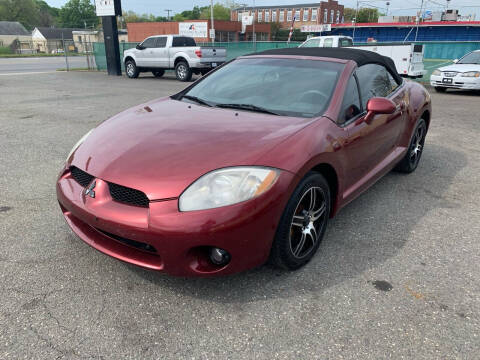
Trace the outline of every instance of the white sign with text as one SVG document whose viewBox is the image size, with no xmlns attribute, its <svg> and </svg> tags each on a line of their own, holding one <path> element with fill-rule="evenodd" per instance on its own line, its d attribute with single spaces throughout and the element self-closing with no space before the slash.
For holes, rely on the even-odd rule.
<svg viewBox="0 0 480 360">
<path fill-rule="evenodd" d="M 115 4 L 114 0 L 95 0 L 96 12 L 97 16 L 115 16 Z"/>
<path fill-rule="evenodd" d="M 179 34 L 181 35 L 188 36 L 196 38 L 207 38 L 208 34 L 208 26 L 207 22 L 180 22 L 179 25 Z"/>
</svg>

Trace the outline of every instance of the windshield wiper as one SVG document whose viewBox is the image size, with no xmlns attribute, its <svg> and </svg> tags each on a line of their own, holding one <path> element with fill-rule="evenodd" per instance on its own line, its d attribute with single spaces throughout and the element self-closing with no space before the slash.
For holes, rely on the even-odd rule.
<svg viewBox="0 0 480 360">
<path fill-rule="evenodd" d="M 227 108 L 245 110 L 253 111 L 258 112 L 275 115 L 280 116 L 281 114 L 265 108 L 250 104 L 234 104 L 236 103 L 228 104 L 220 104 L 222 103 L 215 105 L 216 107 L 223 108 Z"/>
<path fill-rule="evenodd" d="M 180 98 L 182 99 L 186 99 L 191 100 L 198 103 L 198 104 L 205 105 L 211 107 L 212 107 L 212 104 L 211 104 L 206 101 L 195 96 L 185 95 L 184 95 Z"/>
</svg>

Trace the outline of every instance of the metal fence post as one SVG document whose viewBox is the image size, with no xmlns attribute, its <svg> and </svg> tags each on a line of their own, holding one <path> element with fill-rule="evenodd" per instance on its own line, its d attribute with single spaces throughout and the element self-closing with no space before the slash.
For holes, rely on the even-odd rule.
<svg viewBox="0 0 480 360">
<path fill-rule="evenodd" d="M 62 44 L 63 46 L 65 59 L 66 63 L 66 68 L 68 72 L 69 70 L 69 66 L 67 53 L 67 49 L 65 45 L 64 35 L 62 33 Z"/>
</svg>

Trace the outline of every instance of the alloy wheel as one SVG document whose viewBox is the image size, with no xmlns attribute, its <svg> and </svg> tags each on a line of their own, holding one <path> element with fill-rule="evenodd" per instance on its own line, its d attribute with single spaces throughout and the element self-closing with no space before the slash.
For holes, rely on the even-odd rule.
<svg viewBox="0 0 480 360">
<path fill-rule="evenodd" d="M 184 79 L 187 75 L 187 70 L 185 66 L 183 65 L 179 65 L 177 69 L 177 71 L 179 78 Z"/>
<path fill-rule="evenodd" d="M 414 167 L 417 165 L 420 159 L 422 153 L 425 140 L 426 130 L 425 125 L 422 123 L 416 130 L 413 138 L 411 144 L 409 151 L 410 157 L 409 156 L 411 166 Z"/>
<path fill-rule="evenodd" d="M 321 234 L 326 222 L 327 210 L 326 212 L 327 204 L 324 191 L 319 187 L 311 187 L 305 192 L 297 205 L 291 221 L 290 230 L 290 249 L 293 256 L 298 259 L 302 259 L 309 255 L 316 245 L 319 240 L 319 234 Z"/>
</svg>

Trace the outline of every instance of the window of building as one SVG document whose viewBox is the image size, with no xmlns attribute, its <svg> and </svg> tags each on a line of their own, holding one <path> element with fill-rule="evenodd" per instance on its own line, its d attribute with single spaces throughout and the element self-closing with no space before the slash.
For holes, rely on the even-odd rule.
<svg viewBox="0 0 480 360">
<path fill-rule="evenodd" d="M 317 21 L 317 9 L 312 9 L 311 20 L 312 21 Z"/>
<path fill-rule="evenodd" d="M 301 21 L 300 16 L 300 9 L 296 9 L 295 12 L 295 21 Z"/>
<path fill-rule="evenodd" d="M 331 10 L 330 15 L 330 23 L 333 23 L 334 21 L 334 17 L 335 11 L 333 10 Z"/>
<path fill-rule="evenodd" d="M 284 20 L 284 9 L 280 9 L 279 16 L 279 20 L 280 22 L 284 22 L 285 18 Z"/>
<path fill-rule="evenodd" d="M 303 17 L 303 21 L 305 22 L 309 21 L 309 10 L 308 8 L 304 8 Z"/>
<path fill-rule="evenodd" d="M 328 23 L 328 11 L 326 8 L 324 11 L 324 19 L 323 23 L 326 23 L 324 24 Z"/>
<path fill-rule="evenodd" d="M 340 21 L 340 12 L 341 11 L 337 10 L 336 23 L 339 23 Z"/>
<path fill-rule="evenodd" d="M 273 10 L 272 13 L 272 22 L 276 22 L 277 20 L 277 10 Z"/>
<path fill-rule="evenodd" d="M 270 22 L 270 14 L 269 10 L 266 10 L 265 13 L 265 22 Z"/>
<path fill-rule="evenodd" d="M 292 21 L 292 10 L 288 10 L 287 13 L 287 20 L 288 22 Z"/>
<path fill-rule="evenodd" d="M 259 10 L 258 13 L 258 22 L 262 22 L 262 18 L 263 14 L 261 10 Z"/>
</svg>

